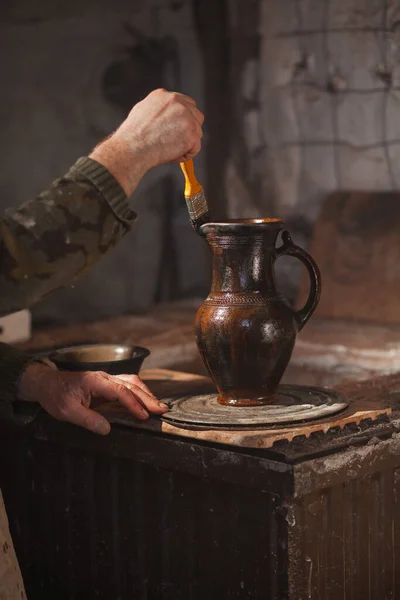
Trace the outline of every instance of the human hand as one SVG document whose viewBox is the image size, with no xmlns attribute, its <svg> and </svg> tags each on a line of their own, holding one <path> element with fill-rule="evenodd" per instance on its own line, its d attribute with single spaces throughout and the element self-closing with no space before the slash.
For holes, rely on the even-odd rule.
<svg viewBox="0 0 400 600">
<path fill-rule="evenodd" d="M 19 383 L 18 396 L 19 400 L 38 402 L 46 412 L 58 420 L 66 421 L 85 428 L 95 433 L 106 435 L 110 432 L 110 424 L 103 416 L 89 408 L 93 399 L 116 400 L 128 409 L 135 418 L 143 421 L 149 417 L 149 413 L 162 414 L 168 410 L 168 406 L 158 401 L 137 375 L 131 375 L 111 376 L 102 372 L 77 372 L 57 371 L 45 365 L 36 363 L 28 365 L 23 373 Z"/>
<path fill-rule="evenodd" d="M 202 126 L 205 117 L 196 107 L 196 102 L 191 98 L 182 94 L 167 91 L 163 89 L 159 89 L 152 92 L 142 101 L 135 105 L 126 119 L 114 135 L 115 139 L 121 140 L 128 145 L 135 156 L 142 156 L 144 161 L 152 167 L 169 162 L 180 162 L 194 157 L 201 150 Z"/>
<path fill-rule="evenodd" d="M 143 100 L 134 106 L 129 115 L 116 132 L 94 150 L 90 157 L 104 165 L 117 178 L 127 194 L 131 194 L 146 171 L 155 166 L 169 162 L 182 162 L 194 157 L 201 150 L 202 126 L 205 117 L 196 107 L 196 102 L 191 98 L 182 94 L 159 89 L 152 92 Z"/>
</svg>

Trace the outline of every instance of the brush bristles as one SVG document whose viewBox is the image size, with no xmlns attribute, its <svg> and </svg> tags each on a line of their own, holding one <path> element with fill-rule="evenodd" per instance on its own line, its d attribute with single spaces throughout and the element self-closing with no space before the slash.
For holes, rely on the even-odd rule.
<svg viewBox="0 0 400 600">
<path fill-rule="evenodd" d="M 195 222 L 202 218 L 208 212 L 208 208 L 207 201 L 205 195 L 204 190 L 202 190 L 193 196 L 186 199 L 187 206 L 189 213 L 190 218 L 192 222 Z"/>
</svg>

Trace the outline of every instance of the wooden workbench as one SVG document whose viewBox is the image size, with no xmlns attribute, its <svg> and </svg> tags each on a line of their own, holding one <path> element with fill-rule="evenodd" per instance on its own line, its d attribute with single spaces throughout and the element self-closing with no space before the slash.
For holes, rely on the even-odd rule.
<svg viewBox="0 0 400 600">
<path fill-rule="evenodd" d="M 17 430 L 6 423 L 1 424 L 0 451 L 5 460 L 1 462 L 0 479 L 15 544 L 29 598 L 56 598 L 60 600 L 156 600 L 222 598 L 226 600 L 267 599 L 272 600 L 347 600 L 349 589 L 358 598 L 394 598 L 394 582 L 400 581 L 400 518 L 397 500 L 400 496 L 400 451 L 399 436 L 400 376 L 394 376 L 368 382 L 354 383 L 343 389 L 353 406 L 361 401 L 370 408 L 391 407 L 393 415 L 382 414 L 374 421 L 364 420 L 294 436 L 292 440 L 280 438 L 266 448 L 249 442 L 248 433 L 182 430 L 173 431 L 157 420 L 139 424 L 111 406 L 104 406 L 105 414 L 114 422 L 110 436 L 102 437 L 42 415 L 26 428 Z M 141 375 L 160 396 L 203 389 L 209 383 L 195 376 L 148 370 Z M 269 438 L 267 432 L 252 432 L 258 440 Z"/>
</svg>

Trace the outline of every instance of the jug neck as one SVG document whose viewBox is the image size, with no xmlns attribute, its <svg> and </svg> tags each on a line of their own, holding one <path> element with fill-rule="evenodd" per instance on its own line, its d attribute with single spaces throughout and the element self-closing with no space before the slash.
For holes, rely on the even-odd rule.
<svg viewBox="0 0 400 600">
<path fill-rule="evenodd" d="M 206 224 L 204 234 L 213 254 L 213 275 L 211 292 L 242 292 L 247 293 L 256 292 L 267 295 L 276 295 L 275 275 L 274 268 L 276 239 L 282 227 L 282 222 L 275 222 L 267 224 L 235 228 L 226 227 L 227 224 Z"/>
</svg>

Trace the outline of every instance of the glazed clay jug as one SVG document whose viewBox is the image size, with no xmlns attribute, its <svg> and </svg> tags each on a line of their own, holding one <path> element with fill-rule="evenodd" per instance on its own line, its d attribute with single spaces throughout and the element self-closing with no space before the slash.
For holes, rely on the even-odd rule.
<svg viewBox="0 0 400 600">
<path fill-rule="evenodd" d="M 276 248 L 277 237 L 284 227 L 281 219 L 247 219 L 216 223 L 206 223 L 200 227 L 199 233 L 204 236 L 213 253 L 213 275 L 211 292 L 198 311 L 195 323 L 195 336 L 203 361 L 219 392 L 218 402 L 225 405 L 244 406 L 268 404 L 274 400 L 274 393 L 286 369 L 292 353 L 297 332 L 302 329 L 316 308 L 320 297 L 320 276 L 318 267 L 309 255 L 293 243 L 287 230 L 282 232 L 282 245 Z M 301 260 L 307 268 L 311 283 L 309 297 L 304 307 L 300 311 L 293 310 L 276 289 L 274 267 L 275 260 L 284 255 L 294 256 Z"/>
</svg>

